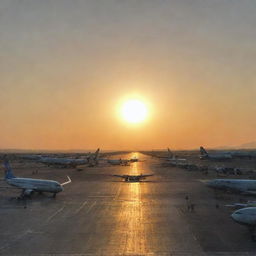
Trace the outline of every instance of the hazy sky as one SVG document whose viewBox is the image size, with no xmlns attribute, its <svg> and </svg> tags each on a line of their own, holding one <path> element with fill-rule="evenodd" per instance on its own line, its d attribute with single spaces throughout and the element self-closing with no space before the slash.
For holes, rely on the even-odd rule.
<svg viewBox="0 0 256 256">
<path fill-rule="evenodd" d="M 175 148 L 195 148 L 201 145 L 212 147 L 226 145 L 236 145 L 256 140 L 256 64 L 256 0 L 248 0 L 99 0 L 0 0 L 0 103 L 1 133 L 0 148 L 55 149 L 81 149 L 101 147 L 105 149 L 146 149 L 170 147 Z M 118 116 L 119 103 L 130 97 L 136 97 L 145 101 L 150 109 L 150 118 L 141 125 L 133 125 L 125 123 Z"/>
</svg>

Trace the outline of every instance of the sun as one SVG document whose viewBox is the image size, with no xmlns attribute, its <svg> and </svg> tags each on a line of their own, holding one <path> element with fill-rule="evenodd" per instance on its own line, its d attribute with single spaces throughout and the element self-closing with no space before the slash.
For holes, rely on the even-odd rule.
<svg viewBox="0 0 256 256">
<path fill-rule="evenodd" d="M 132 123 L 138 123 L 142 122 L 147 118 L 148 112 L 146 105 L 141 101 L 136 99 L 130 99 L 123 103 L 121 110 L 121 114 L 123 119 L 127 122 Z"/>
</svg>

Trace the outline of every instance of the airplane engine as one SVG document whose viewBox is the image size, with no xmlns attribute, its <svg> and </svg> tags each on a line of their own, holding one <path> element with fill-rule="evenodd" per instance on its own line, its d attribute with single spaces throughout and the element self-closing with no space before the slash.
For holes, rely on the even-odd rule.
<svg viewBox="0 0 256 256">
<path fill-rule="evenodd" d="M 29 195 L 33 194 L 33 190 L 31 189 L 26 189 L 24 192 L 25 197 L 26 196 L 31 196 Z"/>
</svg>

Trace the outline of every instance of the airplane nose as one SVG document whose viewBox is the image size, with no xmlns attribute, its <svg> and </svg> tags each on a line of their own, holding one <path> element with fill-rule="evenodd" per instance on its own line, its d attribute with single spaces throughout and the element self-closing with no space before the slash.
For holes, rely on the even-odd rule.
<svg viewBox="0 0 256 256">
<path fill-rule="evenodd" d="M 208 187 L 213 187 L 214 184 L 213 181 L 207 181 L 206 184 Z"/>
<path fill-rule="evenodd" d="M 243 217 L 240 215 L 242 215 L 239 210 L 236 211 L 231 214 L 231 217 L 235 222 L 242 223 L 244 222 Z"/>
<path fill-rule="evenodd" d="M 237 221 L 237 215 L 235 213 L 235 212 L 231 214 L 231 218 L 235 221 Z"/>
</svg>

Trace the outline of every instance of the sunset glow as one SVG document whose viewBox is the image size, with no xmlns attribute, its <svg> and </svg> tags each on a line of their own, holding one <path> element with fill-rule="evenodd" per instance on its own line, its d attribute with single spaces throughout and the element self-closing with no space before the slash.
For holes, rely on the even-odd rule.
<svg viewBox="0 0 256 256">
<path fill-rule="evenodd" d="M 122 107 L 122 116 L 124 120 L 130 123 L 138 123 L 142 122 L 146 119 L 147 115 L 147 109 L 144 103 L 138 100 L 136 100 L 132 99 L 134 100 L 129 100 L 124 103 Z"/>
</svg>

